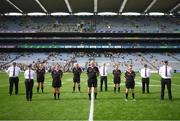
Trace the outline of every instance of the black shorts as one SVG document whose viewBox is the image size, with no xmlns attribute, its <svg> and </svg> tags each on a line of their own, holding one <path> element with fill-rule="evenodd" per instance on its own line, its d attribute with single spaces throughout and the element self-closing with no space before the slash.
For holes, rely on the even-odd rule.
<svg viewBox="0 0 180 121">
<path fill-rule="evenodd" d="M 97 80 L 93 81 L 88 81 L 88 87 L 97 87 Z"/>
<path fill-rule="evenodd" d="M 39 77 L 41 78 L 37 78 L 37 82 L 41 82 L 44 83 L 44 79 L 45 81 L 44 77 Z"/>
<path fill-rule="evenodd" d="M 76 77 L 74 77 L 73 80 L 74 83 L 80 83 L 80 78 Z"/>
<path fill-rule="evenodd" d="M 62 85 L 62 84 L 61 80 L 53 80 L 52 83 L 52 87 L 56 88 L 60 88 Z"/>
<path fill-rule="evenodd" d="M 126 82 L 126 88 L 128 89 L 131 88 L 129 89 L 134 89 L 135 87 L 135 82 L 133 81 L 131 82 Z"/>
<path fill-rule="evenodd" d="M 114 78 L 114 84 L 120 84 L 121 81 L 120 78 Z"/>
</svg>

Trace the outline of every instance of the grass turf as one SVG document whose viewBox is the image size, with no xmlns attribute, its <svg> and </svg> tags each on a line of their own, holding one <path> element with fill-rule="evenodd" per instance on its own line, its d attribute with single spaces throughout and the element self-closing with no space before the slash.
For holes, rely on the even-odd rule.
<svg viewBox="0 0 180 121">
<path fill-rule="evenodd" d="M 87 90 L 87 82 L 86 84 L 87 77 L 85 73 L 82 74 L 81 79 L 81 93 L 72 93 L 72 73 L 65 73 L 63 77 L 63 86 L 61 90 L 62 91 L 60 100 L 54 100 L 52 91 L 51 82 L 51 77 L 49 73 L 46 74 L 45 85 L 45 91 L 43 95 L 42 93 L 36 94 L 36 81 L 33 90 L 34 93 L 32 102 L 27 102 L 25 98 L 25 92 L 24 79 L 23 74 L 20 75 L 19 90 L 19 95 L 15 95 L 9 96 L 8 93 L 9 86 L 7 73 L 1 72 L 0 75 L 0 120 L 88 120 L 90 103 L 88 99 Z M 124 74 L 122 74 L 121 89 L 121 93 L 113 93 L 113 86 L 112 77 L 111 73 L 108 77 L 108 92 L 98 92 L 98 99 L 94 103 L 94 119 L 97 120 L 161 120 L 176 120 L 180 119 L 180 73 L 179 73 L 173 75 L 172 82 L 172 88 L 173 100 L 172 102 L 167 99 L 167 89 L 165 95 L 165 100 L 160 102 L 160 78 L 158 74 L 152 74 L 151 79 L 150 94 L 142 94 L 141 89 L 141 80 L 139 74 L 137 74 L 136 81 L 136 89 L 135 87 L 136 95 L 135 94 L 137 102 L 133 102 L 131 98 L 131 93 L 129 94 L 129 98 L 128 102 L 124 102 L 124 92 L 125 88 L 124 83 Z"/>
</svg>

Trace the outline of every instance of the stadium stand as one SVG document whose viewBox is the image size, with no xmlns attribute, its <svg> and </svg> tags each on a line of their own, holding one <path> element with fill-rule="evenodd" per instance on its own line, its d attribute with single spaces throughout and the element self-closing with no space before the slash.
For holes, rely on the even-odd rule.
<svg viewBox="0 0 180 121">
<path fill-rule="evenodd" d="M 1 53 L 1 55 L 6 55 L 7 58 L 2 58 L 1 61 L 1 70 L 6 68 L 11 64 L 12 60 L 12 59 L 20 65 L 26 65 L 32 63 L 35 65 L 38 63 L 45 63 L 47 67 L 47 70 L 51 66 L 57 63 L 61 64 L 64 68 L 67 71 L 71 71 L 72 68 L 74 63 L 78 62 L 84 70 L 85 69 L 86 69 L 88 65 L 87 65 L 89 61 L 94 60 L 97 62 L 98 66 L 100 66 L 104 63 L 108 63 L 111 70 L 113 69 L 114 64 L 119 64 L 122 71 L 126 70 L 128 64 L 132 64 L 135 66 L 133 67 L 135 71 L 139 71 L 143 66 L 144 64 L 148 64 L 148 65 L 152 70 L 157 71 L 160 66 L 163 65 L 163 61 L 165 60 L 169 60 L 169 64 L 175 69 L 180 69 L 180 61 L 176 59 L 180 59 L 180 54 L 178 53 L 128 53 L 111 53 L 113 52 L 105 53 L 95 53 L 91 54 L 83 52 L 75 53 L 60 53 L 56 52 L 46 53 L 33 53 L 27 52 L 25 53 L 13 53 L 5 54 Z M 24 67 L 22 66 L 21 66 L 23 71 Z M 6 65 L 7 62 L 11 62 L 7 64 Z"/>
<path fill-rule="evenodd" d="M 163 16 L 159 17 L 155 16 L 156 17 L 150 16 L 125 16 L 116 16 L 110 17 L 112 16 L 84 17 L 75 17 L 77 16 L 69 17 L 43 17 L 23 17 L 1 16 L 0 19 L 0 32 L 87 32 L 108 33 L 106 32 L 115 33 L 179 33 L 180 31 L 180 24 L 179 17 Z"/>
</svg>

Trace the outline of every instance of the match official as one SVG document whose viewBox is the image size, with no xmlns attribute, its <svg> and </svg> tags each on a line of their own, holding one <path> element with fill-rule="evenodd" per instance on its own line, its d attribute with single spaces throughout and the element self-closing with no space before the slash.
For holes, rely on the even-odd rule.
<svg viewBox="0 0 180 121">
<path fill-rule="evenodd" d="M 31 63 L 28 67 L 28 68 L 24 73 L 25 81 L 26 93 L 26 97 L 27 101 L 32 101 L 33 90 L 34 82 L 35 75 L 35 71 L 32 70 L 32 66 Z"/>
<path fill-rule="evenodd" d="M 100 73 L 100 77 L 101 75 L 100 80 L 101 78 L 100 84 L 100 91 L 104 90 L 102 89 L 103 83 L 104 81 L 105 87 L 105 91 L 109 90 L 108 89 L 107 82 L 107 78 L 108 70 L 105 63 L 100 67 L 99 71 Z"/>
<path fill-rule="evenodd" d="M 62 84 L 61 80 L 63 75 L 63 71 L 61 69 L 59 64 L 56 64 L 51 73 L 53 81 L 52 82 L 52 86 L 54 89 L 54 99 L 56 99 L 57 95 L 59 100 L 60 97 L 60 88 L 62 85 Z"/>
<path fill-rule="evenodd" d="M 128 69 L 125 73 L 125 77 L 126 81 L 125 84 L 126 82 L 126 89 L 125 93 L 126 97 L 125 101 L 128 101 L 128 94 L 130 88 L 132 92 L 132 95 L 133 101 L 137 101 L 135 99 L 135 94 L 134 90 L 135 86 L 135 78 L 136 74 L 135 73 L 132 69 L 132 65 L 130 65 L 129 64 Z"/>
<path fill-rule="evenodd" d="M 37 82 L 38 84 L 37 89 L 37 93 L 39 93 L 39 89 L 41 85 L 41 90 L 43 94 L 44 90 L 44 86 L 45 74 L 45 69 L 42 64 L 39 64 L 36 71 L 37 77 Z"/>
<path fill-rule="evenodd" d="M 97 76 L 99 76 L 99 71 L 98 66 L 97 68 L 94 61 L 92 61 L 91 60 L 90 65 L 87 70 L 87 74 L 88 78 L 87 83 L 88 81 L 88 90 L 89 100 L 91 100 L 91 96 L 92 88 L 94 88 L 94 90 L 95 100 L 97 97 L 97 83 L 98 79 L 97 81 Z"/>
<path fill-rule="evenodd" d="M 78 87 L 79 93 L 80 91 L 80 76 L 82 72 L 82 70 L 77 62 L 75 65 L 74 63 L 73 72 L 73 84 L 74 82 L 73 88 L 73 92 L 75 92 L 76 84 Z"/>
<path fill-rule="evenodd" d="M 147 68 L 147 63 L 146 65 L 145 63 L 144 68 L 141 69 L 140 73 L 142 80 L 142 93 L 145 93 L 145 85 L 146 87 L 147 93 L 149 93 L 149 85 L 150 79 L 149 78 L 151 74 L 150 70 L 151 69 Z"/>
<path fill-rule="evenodd" d="M 173 71 L 172 67 L 168 66 L 168 61 L 164 61 L 165 66 L 164 64 L 161 68 L 160 66 L 159 73 L 161 77 L 161 100 L 164 100 L 164 97 L 165 85 L 167 85 L 168 92 L 169 100 L 172 100 L 171 83 L 171 76 L 173 72 Z"/>
<path fill-rule="evenodd" d="M 13 90 L 13 86 L 15 83 L 15 93 L 17 96 L 18 92 L 19 78 L 20 77 L 18 77 L 21 71 L 19 67 L 17 67 L 15 62 L 13 62 L 12 66 L 8 68 L 6 72 L 8 73 L 9 77 L 9 94 L 11 97 Z"/>
<path fill-rule="evenodd" d="M 118 67 L 118 65 L 116 65 L 114 70 L 113 71 L 114 79 L 113 77 L 114 85 L 114 93 L 116 93 L 116 88 L 118 88 L 118 92 L 120 93 L 120 89 L 121 75 L 121 71 Z"/>
</svg>

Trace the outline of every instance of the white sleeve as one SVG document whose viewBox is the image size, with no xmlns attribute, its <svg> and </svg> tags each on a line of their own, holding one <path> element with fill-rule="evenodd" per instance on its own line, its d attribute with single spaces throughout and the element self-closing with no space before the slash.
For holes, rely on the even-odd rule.
<svg viewBox="0 0 180 121">
<path fill-rule="evenodd" d="M 159 71 L 159 75 L 161 75 L 161 72 L 162 70 L 160 66 Z"/>
<path fill-rule="evenodd" d="M 139 71 L 140 75 L 141 77 L 142 75 L 142 69 Z"/>
<path fill-rule="evenodd" d="M 26 70 L 24 73 L 24 79 L 26 76 Z"/>
</svg>

